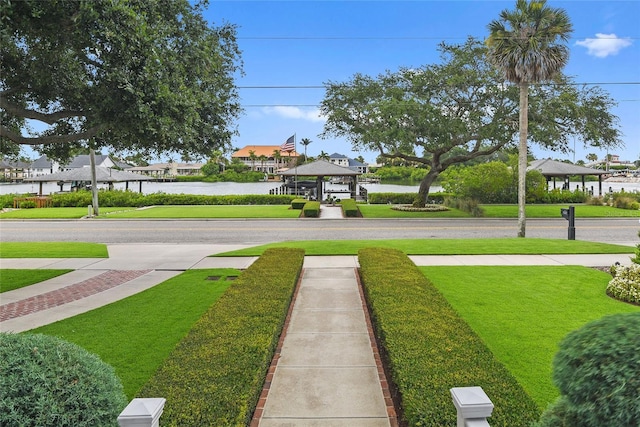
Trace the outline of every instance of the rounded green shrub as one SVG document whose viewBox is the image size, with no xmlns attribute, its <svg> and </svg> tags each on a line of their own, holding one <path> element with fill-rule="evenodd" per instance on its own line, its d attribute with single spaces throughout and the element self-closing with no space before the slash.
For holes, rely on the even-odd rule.
<svg viewBox="0 0 640 427">
<path fill-rule="evenodd" d="M 640 312 L 638 313 L 611 315 L 590 323 L 571 333 L 560 343 L 559 350 L 555 357 L 553 378 L 561 393 L 559 400 L 543 414 L 537 427 L 566 426 L 597 427 L 607 426 L 626 427 L 637 427 L 640 419 L 640 341 Z"/>
<path fill-rule="evenodd" d="M 112 367 L 105 363 L 97 356 L 76 345 L 52 336 L 37 334 L 14 334 L 0 333 L 0 426 L 92 426 L 118 426 L 117 417 L 128 403 L 121 383 Z"/>
<path fill-rule="evenodd" d="M 609 283 L 606 290 L 608 295 L 619 300 L 636 304 L 640 304 L 640 264 L 632 264 L 629 266 L 619 266 L 614 268 L 614 277 Z"/>
<path fill-rule="evenodd" d="M 20 202 L 20 208 L 23 209 L 29 209 L 36 208 L 36 204 L 35 201 L 27 200 L 28 201 L 24 201 Z"/>
</svg>

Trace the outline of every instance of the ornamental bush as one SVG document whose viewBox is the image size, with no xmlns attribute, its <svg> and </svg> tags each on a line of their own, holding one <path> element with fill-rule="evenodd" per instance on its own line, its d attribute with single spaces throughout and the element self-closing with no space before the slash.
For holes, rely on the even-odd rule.
<svg viewBox="0 0 640 427">
<path fill-rule="evenodd" d="M 55 337 L 39 334 L 14 334 L 0 333 L 0 426 L 85 426 L 89 427 L 102 426 L 118 426 L 117 417 L 127 404 L 122 385 L 113 368 L 104 362 L 97 356 L 76 345 Z"/>
<path fill-rule="evenodd" d="M 320 202 L 316 201 L 309 201 L 304 205 L 303 210 L 303 215 L 308 218 L 311 217 L 315 218 L 319 217 L 320 213 Z"/>
<path fill-rule="evenodd" d="M 636 304 L 640 304 L 640 264 L 633 264 L 629 266 L 618 266 L 613 269 L 614 277 L 609 283 L 606 290 L 608 295 L 619 300 Z"/>
<path fill-rule="evenodd" d="M 135 207 L 165 205 L 288 205 L 296 196 L 288 195 L 269 195 L 265 194 L 249 195 L 206 195 L 155 193 L 145 195 L 132 191 L 115 190 L 107 191 L 101 190 L 98 195 L 100 207 Z M 93 203 L 91 192 L 85 190 L 68 193 L 61 193 L 52 195 L 52 207 L 85 207 Z"/>
<path fill-rule="evenodd" d="M 542 416 L 536 427 L 553 427 L 570 426 L 593 427 L 611 426 L 622 427 L 637 427 L 640 419 L 640 374 L 640 317 L 640 312 L 608 316 L 590 323 L 571 333 L 560 343 L 559 350 L 554 359 L 554 381 L 561 393 L 561 397 Z"/>
<path fill-rule="evenodd" d="M 307 200 L 305 199 L 297 198 L 291 201 L 291 207 L 292 209 L 301 210 L 307 202 Z"/>
<path fill-rule="evenodd" d="M 341 208 L 344 216 L 347 217 L 355 217 L 359 216 L 359 210 L 356 201 L 352 199 L 346 199 L 341 201 Z"/>
<path fill-rule="evenodd" d="M 260 396 L 288 311 L 304 261 L 304 249 L 274 248 L 268 250 L 240 276 L 194 325 L 136 397 L 163 397 L 167 399 L 161 422 L 163 427 L 182 426 L 209 426 L 244 427 L 249 425 Z"/>
<path fill-rule="evenodd" d="M 493 354 L 479 337 L 460 316 L 437 289 L 405 254 L 396 249 L 374 248 L 365 248 L 358 251 L 361 281 L 382 357 L 385 361 L 392 394 L 399 400 L 403 425 L 426 427 L 456 426 L 456 412 L 451 399 L 450 388 L 481 385 L 496 407 L 489 422 L 492 427 L 527 427 L 540 416 L 536 404 L 517 381 Z"/>
</svg>

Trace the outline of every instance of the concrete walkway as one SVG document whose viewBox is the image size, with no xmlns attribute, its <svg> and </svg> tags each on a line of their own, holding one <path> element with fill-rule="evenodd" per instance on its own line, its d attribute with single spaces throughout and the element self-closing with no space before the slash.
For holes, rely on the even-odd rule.
<svg viewBox="0 0 640 427">
<path fill-rule="evenodd" d="M 251 427 L 298 426 L 314 427 L 337 426 L 369 427 L 396 426 L 397 421 L 356 274 L 357 256 L 306 256 L 303 273 L 278 350 L 271 368 Z M 109 259 L 0 259 L 0 268 L 70 268 L 76 271 L 35 285 L 0 294 L 0 331 L 25 331 L 108 304 L 154 286 L 188 269 L 227 267 L 246 269 L 257 257 L 209 257 L 209 255 L 242 248 L 238 245 L 133 245 L 109 245 Z M 563 265 L 609 266 L 617 262 L 629 265 L 632 253 L 615 255 L 552 255 L 410 256 L 416 265 L 426 266 L 445 265 Z"/>
<path fill-rule="evenodd" d="M 321 204 L 320 209 L 320 214 L 319 219 L 343 219 L 342 208 L 339 206 L 329 206 Z"/>
<path fill-rule="evenodd" d="M 397 426 L 395 412 L 373 336 L 371 326 L 357 280 L 355 267 L 336 268 L 305 268 L 281 345 L 270 370 L 270 375 L 251 426 L 270 427 L 280 426 L 299 427 L 315 426 L 356 427 L 382 427 Z"/>
</svg>

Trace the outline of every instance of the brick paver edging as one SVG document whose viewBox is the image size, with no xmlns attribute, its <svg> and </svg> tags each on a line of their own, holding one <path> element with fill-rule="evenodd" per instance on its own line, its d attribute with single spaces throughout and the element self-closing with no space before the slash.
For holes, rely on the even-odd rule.
<svg viewBox="0 0 640 427">
<path fill-rule="evenodd" d="M 0 306 L 0 321 L 4 321 L 62 305 L 96 294 L 115 287 L 148 273 L 153 270 L 111 270 L 84 281 L 38 295 L 27 298 Z"/>
</svg>

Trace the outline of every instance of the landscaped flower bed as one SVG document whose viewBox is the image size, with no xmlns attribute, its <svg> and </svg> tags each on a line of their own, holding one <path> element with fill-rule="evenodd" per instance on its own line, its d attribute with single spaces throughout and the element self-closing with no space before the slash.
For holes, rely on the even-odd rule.
<svg viewBox="0 0 640 427">
<path fill-rule="evenodd" d="M 377 337 L 393 384 L 396 388 L 404 419 L 409 426 L 444 426 L 456 424 L 456 413 L 450 394 L 451 387 L 481 386 L 496 406 L 489 423 L 494 427 L 509 427 L 528 426 L 539 417 L 539 410 L 536 404 L 525 392 L 516 380 L 496 358 L 469 326 L 465 323 L 433 285 L 427 280 L 405 254 L 393 249 L 368 248 L 359 251 L 362 281 Z"/>
<path fill-rule="evenodd" d="M 607 294 L 614 298 L 627 302 L 640 305 L 640 264 L 632 264 L 626 267 L 620 266 L 614 268 L 614 276 L 607 286 Z"/>
<path fill-rule="evenodd" d="M 248 425 L 261 392 L 264 380 L 275 350 L 302 266 L 304 255 L 303 249 L 269 249 L 238 278 L 194 326 L 188 334 L 177 346 L 157 372 L 139 393 L 137 397 L 163 397 L 167 400 L 162 419 L 162 426 L 243 426 Z"/>
<path fill-rule="evenodd" d="M 390 208 L 393 210 L 408 212 L 434 212 L 449 211 L 450 209 L 443 205 L 432 204 L 428 204 L 423 207 L 416 207 L 412 205 L 394 205 Z"/>
</svg>

